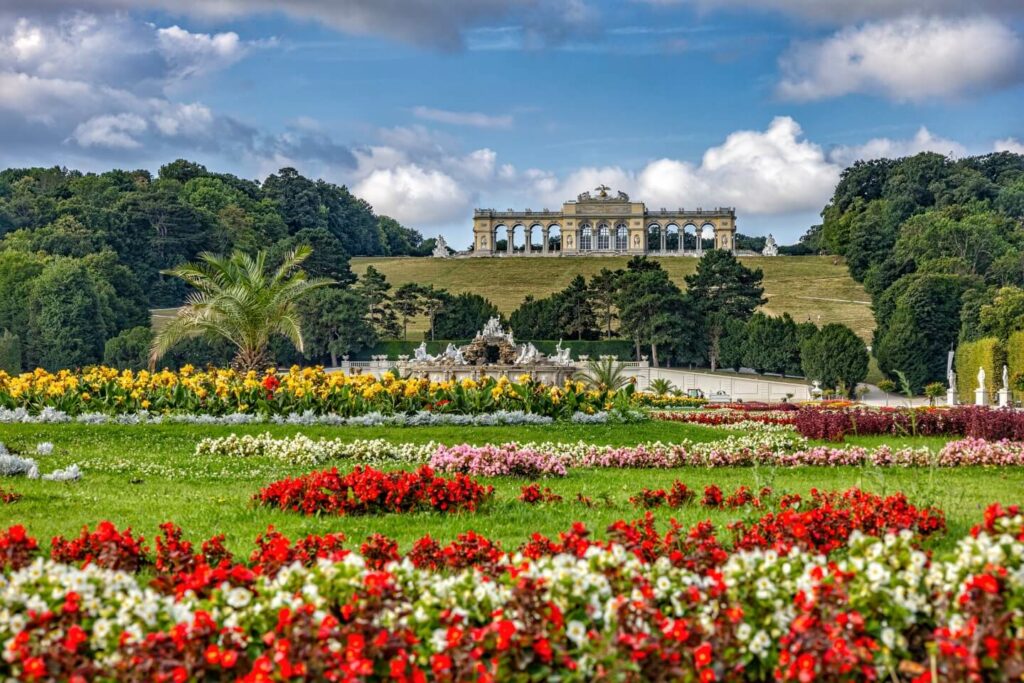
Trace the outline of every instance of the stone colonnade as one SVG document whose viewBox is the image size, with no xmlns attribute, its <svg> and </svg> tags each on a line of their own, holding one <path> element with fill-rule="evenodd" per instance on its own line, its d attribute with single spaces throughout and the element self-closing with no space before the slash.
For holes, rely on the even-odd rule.
<svg viewBox="0 0 1024 683">
<path fill-rule="evenodd" d="M 714 236 L 713 248 L 735 251 L 735 211 L 731 208 L 684 210 L 648 210 L 642 202 L 631 202 L 623 192 L 613 198 L 602 185 L 596 198 L 585 192 L 575 201 L 566 202 L 560 211 L 498 211 L 491 209 L 477 209 L 474 213 L 474 256 L 551 256 L 597 254 L 702 255 L 704 248 L 704 234 L 711 232 Z"/>
</svg>

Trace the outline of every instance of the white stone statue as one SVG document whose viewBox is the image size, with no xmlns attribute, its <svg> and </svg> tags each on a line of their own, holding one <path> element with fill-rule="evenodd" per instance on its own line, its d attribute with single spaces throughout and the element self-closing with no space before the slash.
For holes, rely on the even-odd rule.
<svg viewBox="0 0 1024 683">
<path fill-rule="evenodd" d="M 978 389 L 984 390 L 986 387 L 985 383 L 986 375 L 984 367 L 983 366 L 979 368 L 977 377 L 978 381 Z"/>
<path fill-rule="evenodd" d="M 523 365 L 535 362 L 540 359 L 541 354 L 532 343 L 527 343 L 521 347 L 518 355 L 515 361 L 515 365 Z"/>
<path fill-rule="evenodd" d="M 445 239 L 442 235 L 438 235 L 435 246 L 431 255 L 435 258 L 447 258 L 450 256 L 447 244 Z"/>
<path fill-rule="evenodd" d="M 1004 363 L 1002 370 L 1002 389 L 1005 391 L 1009 391 L 1009 387 L 1008 383 L 1009 379 L 1008 372 L 1008 367 Z"/>
<path fill-rule="evenodd" d="M 562 347 L 562 340 L 560 339 L 556 347 L 556 354 L 549 356 L 549 360 L 561 365 L 568 365 L 572 362 L 570 357 L 571 349 L 567 347 L 565 348 Z"/>
<path fill-rule="evenodd" d="M 767 237 L 765 245 L 762 251 L 762 256 L 778 256 L 778 246 L 773 236 L 770 232 Z"/>
<path fill-rule="evenodd" d="M 431 362 L 435 360 L 434 357 L 427 353 L 427 347 L 426 342 L 422 342 L 414 351 L 414 358 L 416 362 Z"/>
<path fill-rule="evenodd" d="M 450 361 L 457 365 L 464 365 L 465 361 L 460 349 L 453 344 L 449 343 L 443 355 L 444 360 Z"/>
<path fill-rule="evenodd" d="M 492 317 L 487 322 L 481 333 L 481 336 L 488 337 L 503 337 L 505 335 L 500 323 L 500 319 L 496 317 Z"/>
<path fill-rule="evenodd" d="M 955 371 L 951 370 L 948 375 L 947 379 L 948 385 L 948 389 L 955 394 L 957 390 L 957 380 Z"/>
</svg>

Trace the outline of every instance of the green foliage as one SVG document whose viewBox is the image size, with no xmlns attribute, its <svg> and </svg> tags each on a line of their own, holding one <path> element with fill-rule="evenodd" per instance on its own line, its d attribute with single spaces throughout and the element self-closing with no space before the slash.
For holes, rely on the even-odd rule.
<svg viewBox="0 0 1024 683">
<path fill-rule="evenodd" d="M 678 359 L 684 362 L 699 358 L 703 351 L 701 321 L 691 297 L 684 294 L 669 278 L 658 262 L 636 257 L 628 264 L 626 272 L 620 276 L 617 302 L 623 335 L 633 338 L 639 356 L 641 345 L 649 346 L 652 366 L 659 367 L 659 346 L 666 360 Z"/>
<path fill-rule="evenodd" d="M 743 366 L 747 343 L 747 323 L 741 319 L 729 318 L 722 321 L 722 331 L 719 338 L 718 355 L 718 362 L 721 367 L 730 368 L 738 372 Z"/>
<path fill-rule="evenodd" d="M 705 343 L 711 367 L 715 369 L 719 362 L 721 336 L 729 319 L 747 321 L 756 309 L 767 301 L 763 296 L 763 272 L 759 269 L 749 269 L 737 260 L 731 252 L 712 248 L 701 258 L 694 273 L 685 278 L 689 299 L 706 335 Z"/>
<path fill-rule="evenodd" d="M 435 318 L 434 325 L 434 333 L 438 336 L 449 338 L 471 338 L 484 327 L 489 319 L 493 317 L 500 317 L 496 306 L 480 295 L 468 293 L 463 293 L 455 296 L 449 296 Z"/>
<path fill-rule="evenodd" d="M 978 336 L 993 336 L 1003 340 L 1009 339 L 1013 332 L 1024 329 L 1024 290 L 1014 287 L 1003 287 L 996 292 L 989 302 L 981 305 L 978 311 L 977 332 Z"/>
<path fill-rule="evenodd" d="M 1010 385 L 1015 394 L 1015 398 L 1019 398 L 1021 394 L 1020 386 L 1024 377 L 1024 330 L 1011 333 L 1004 346 L 1006 358 L 1006 363 L 1011 379 Z"/>
<path fill-rule="evenodd" d="M 528 295 L 520 306 L 509 316 L 509 325 L 519 339 L 547 339 L 565 336 L 564 331 L 559 322 L 560 301 L 557 295 L 544 298 L 538 300 Z"/>
<path fill-rule="evenodd" d="M 29 366 L 39 366 L 51 370 L 80 367 L 101 361 L 107 333 L 102 300 L 94 281 L 87 268 L 79 260 L 57 259 L 48 264 L 33 284 L 27 303 L 29 313 L 28 328 L 30 343 L 26 349 L 26 359 Z"/>
<path fill-rule="evenodd" d="M 760 374 L 768 372 L 785 375 L 799 369 L 800 350 L 796 323 L 787 315 L 776 317 L 755 313 L 746 326 L 746 333 L 743 346 L 743 366 L 752 368 Z"/>
<path fill-rule="evenodd" d="M 394 338 L 398 336 L 401 330 L 389 291 L 393 288 L 381 272 L 370 266 L 353 289 L 366 301 L 368 309 L 367 318 L 377 336 L 384 338 Z"/>
<path fill-rule="evenodd" d="M 271 252 L 270 261 L 275 265 L 280 263 L 300 245 L 309 245 L 313 251 L 303 268 L 310 277 L 319 277 L 332 279 L 340 285 L 347 285 L 357 280 L 349 265 L 349 256 L 338 238 L 323 228 L 308 228 L 300 230 L 293 235 L 275 244 Z"/>
<path fill-rule="evenodd" d="M 332 284 L 328 279 L 307 279 L 301 267 L 312 251 L 304 246 L 288 256 L 278 268 L 268 273 L 266 252 L 259 252 L 254 258 L 238 251 L 228 258 L 205 253 L 198 263 L 186 265 L 169 272 L 190 285 L 195 292 L 172 320 L 160 328 L 154 339 L 149 362 L 153 365 L 176 344 L 186 339 L 200 337 L 226 339 L 237 348 L 233 364 L 241 371 L 262 370 L 273 363 L 267 352 L 271 337 L 277 335 L 288 337 L 299 352 L 304 350 L 298 304 L 310 291 Z"/>
<path fill-rule="evenodd" d="M 965 285 L 961 277 L 950 275 L 917 275 L 902 280 L 898 288 L 891 288 L 895 292 L 902 290 L 894 303 L 892 317 L 879 326 L 876 354 L 881 371 L 892 378 L 897 370 L 904 372 L 914 391 L 919 393 L 927 383 L 945 380 L 947 353 L 956 342 L 959 331 L 960 300 Z"/>
<path fill-rule="evenodd" d="M 820 381 L 825 389 L 836 389 L 842 386 L 852 394 L 858 384 L 864 380 L 868 371 L 868 355 L 864 341 L 845 325 L 832 323 L 824 326 L 815 334 L 804 340 L 801 346 L 801 361 L 804 374 L 808 379 Z"/>
<path fill-rule="evenodd" d="M 330 366 L 337 367 L 339 358 L 372 347 L 377 341 L 376 334 L 368 319 L 369 308 L 367 300 L 356 291 L 332 287 L 317 289 L 298 303 L 303 328 L 306 358 L 313 360 L 330 359 Z"/>
<path fill-rule="evenodd" d="M 603 392 L 614 392 L 624 387 L 631 381 L 623 365 L 611 357 L 588 360 L 585 368 L 574 374 L 574 379 L 582 382 L 590 389 Z"/>
<path fill-rule="evenodd" d="M 22 352 L 20 339 L 17 335 L 10 333 L 7 329 L 0 333 L 0 370 L 12 374 L 16 374 L 22 372 Z"/>
<path fill-rule="evenodd" d="M 673 383 L 669 380 L 664 378 L 656 378 L 649 383 L 649 390 L 658 396 L 664 396 L 673 391 L 674 387 Z"/>
<path fill-rule="evenodd" d="M 142 370 L 148 366 L 149 353 L 153 338 L 153 332 L 149 326 L 140 326 L 122 331 L 116 336 L 107 340 L 104 348 L 103 361 L 105 365 L 119 369 Z"/>
<path fill-rule="evenodd" d="M 980 367 L 984 369 L 986 374 L 985 385 L 992 399 L 1000 386 L 1002 367 L 1006 355 L 998 339 L 991 337 L 971 342 L 961 343 L 956 350 L 955 361 L 957 380 L 958 399 L 963 403 L 973 404 L 975 399 L 974 392 L 978 385 L 976 378 Z"/>
</svg>

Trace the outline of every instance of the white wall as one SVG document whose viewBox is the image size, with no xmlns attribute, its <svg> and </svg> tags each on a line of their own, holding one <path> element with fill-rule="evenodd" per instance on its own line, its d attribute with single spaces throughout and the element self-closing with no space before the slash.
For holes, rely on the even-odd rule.
<svg viewBox="0 0 1024 683">
<path fill-rule="evenodd" d="M 792 400 L 807 400 L 811 398 L 809 385 L 796 382 L 775 381 L 757 376 L 735 376 L 706 373 L 675 369 L 655 368 L 638 368 L 630 373 L 637 377 L 637 389 L 646 389 L 652 379 L 663 378 L 671 381 L 675 388 L 684 391 L 691 389 L 700 389 L 707 396 L 720 390 L 724 391 L 733 399 L 771 401 L 782 400 L 788 394 L 792 394 Z"/>
</svg>

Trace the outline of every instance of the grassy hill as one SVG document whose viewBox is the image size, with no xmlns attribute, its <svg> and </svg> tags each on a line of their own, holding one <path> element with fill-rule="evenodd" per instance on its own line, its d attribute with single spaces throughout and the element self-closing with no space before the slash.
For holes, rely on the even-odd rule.
<svg viewBox="0 0 1024 683">
<path fill-rule="evenodd" d="M 539 298 L 564 288 L 575 275 L 582 274 L 588 279 L 603 268 L 624 268 L 628 259 L 623 257 L 521 258 L 473 258 L 455 259 L 360 257 L 352 259 L 352 270 L 361 276 L 370 264 L 383 273 L 394 287 L 409 282 L 432 284 L 455 293 L 468 292 L 478 293 L 490 300 L 506 315 L 518 307 L 527 294 Z M 874 324 L 868 296 L 861 286 L 850 278 L 845 263 L 830 256 L 740 258 L 747 266 L 763 269 L 765 293 L 768 302 L 762 310 L 772 314 L 787 312 L 798 321 L 810 320 L 818 324 L 840 322 L 849 326 L 865 339 L 869 339 Z M 669 257 L 662 260 L 663 265 L 677 285 L 684 286 L 683 277 L 693 272 L 697 263 L 695 258 Z M 425 319 L 410 325 L 410 337 L 419 339 L 426 326 Z"/>
</svg>

